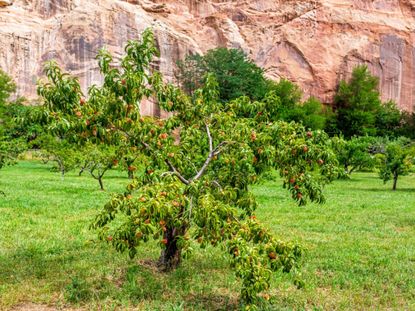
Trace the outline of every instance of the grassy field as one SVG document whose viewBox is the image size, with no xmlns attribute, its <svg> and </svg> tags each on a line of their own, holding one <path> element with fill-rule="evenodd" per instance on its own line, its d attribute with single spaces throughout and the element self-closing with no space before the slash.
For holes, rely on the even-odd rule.
<svg viewBox="0 0 415 311">
<path fill-rule="evenodd" d="M 226 258 L 216 249 L 199 250 L 178 269 L 170 274 L 158 273 L 151 263 L 160 253 L 152 244 L 140 249 L 138 258 L 131 260 L 126 255 L 118 254 L 107 245 L 96 240 L 96 234 L 87 228 L 112 191 L 122 190 L 129 181 L 115 170 L 106 179 L 107 192 L 98 191 L 98 182 L 86 175 L 79 178 L 74 172 L 63 179 L 46 166 L 36 162 L 23 162 L 0 171 L 0 187 L 7 195 L 0 198 L 0 309 L 28 309 L 45 305 L 52 309 L 123 310 L 127 309 L 150 310 L 229 310 L 237 308 L 239 284 L 227 266 Z M 390 184 L 383 185 L 374 173 L 356 173 L 351 180 L 337 181 L 326 188 L 327 204 L 297 207 L 278 183 L 268 182 L 256 187 L 255 191 L 261 206 L 257 215 L 283 240 L 297 240 L 307 249 L 302 272 L 306 287 L 298 291 L 287 276 L 277 276 L 271 293 L 273 304 L 271 310 L 380 310 L 415 310 L 415 176 L 403 177 L 398 183 L 398 191 L 392 193 Z"/>
</svg>

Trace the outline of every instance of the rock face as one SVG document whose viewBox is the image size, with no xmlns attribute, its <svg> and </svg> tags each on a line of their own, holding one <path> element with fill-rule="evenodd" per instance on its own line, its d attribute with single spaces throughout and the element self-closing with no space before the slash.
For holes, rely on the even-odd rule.
<svg viewBox="0 0 415 311">
<path fill-rule="evenodd" d="M 0 7 L 4 7 L 7 6 L 12 5 L 12 0 L 0 0 Z"/>
<path fill-rule="evenodd" d="M 373 73 L 380 77 L 380 86 L 383 99 L 394 99 L 402 109 L 413 111 L 415 103 L 415 0 L 238 0 L 222 2 L 214 0 L 154 0 L 128 0 L 124 1 L 110 0 L 0 0 L 0 66 L 15 78 L 19 86 L 19 93 L 30 98 L 35 98 L 35 82 L 42 73 L 43 61 L 54 58 L 69 71 L 78 76 L 84 89 L 91 84 L 100 82 L 100 75 L 94 58 L 99 48 L 106 45 L 117 57 L 122 54 L 123 46 L 127 40 L 136 38 L 148 26 L 154 28 L 161 56 L 156 64 L 168 79 L 172 80 L 176 60 L 182 58 L 188 53 L 201 53 L 218 46 L 241 48 L 260 66 L 266 69 L 268 76 L 275 79 L 285 77 L 299 84 L 307 97 L 313 95 L 327 103 L 331 102 L 338 80 L 348 77 L 356 64 L 367 64 Z M 156 113 L 152 107 L 146 107 L 148 113 Z"/>
</svg>

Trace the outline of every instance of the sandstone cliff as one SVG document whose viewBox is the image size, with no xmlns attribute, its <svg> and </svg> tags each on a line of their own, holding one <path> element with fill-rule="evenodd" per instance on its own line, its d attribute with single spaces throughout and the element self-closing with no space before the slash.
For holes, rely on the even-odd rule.
<svg viewBox="0 0 415 311">
<path fill-rule="evenodd" d="M 118 56 L 122 53 L 122 48 L 126 40 L 136 38 L 142 30 L 149 26 L 154 28 L 162 57 L 156 64 L 168 79 L 172 79 L 175 61 L 190 52 L 202 52 L 217 46 L 242 48 L 261 66 L 266 69 L 269 76 L 276 79 L 283 76 L 299 84 L 307 95 L 314 95 L 326 102 L 330 102 L 339 79 L 346 77 L 357 63 L 367 63 L 375 75 L 381 76 L 381 91 L 384 99 L 395 99 L 401 108 L 412 111 L 415 103 L 415 0 L 241 0 L 220 2 L 215 0 L 156 0 L 152 2 L 148 0 L 0 0 L 0 66 L 17 80 L 20 94 L 29 97 L 35 97 L 35 81 L 42 73 L 42 62 L 55 57 L 67 70 L 80 77 L 83 88 L 100 81 L 95 56 L 98 49 L 105 45 Z"/>
</svg>

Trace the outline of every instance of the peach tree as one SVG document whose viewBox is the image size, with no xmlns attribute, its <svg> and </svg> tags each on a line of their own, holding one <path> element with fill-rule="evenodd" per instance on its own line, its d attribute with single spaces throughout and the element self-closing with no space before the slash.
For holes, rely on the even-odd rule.
<svg viewBox="0 0 415 311">
<path fill-rule="evenodd" d="M 397 182 L 399 177 L 406 175 L 410 173 L 411 169 L 415 163 L 415 147 L 413 143 L 409 139 L 404 137 L 401 137 L 395 140 L 387 142 L 382 149 L 378 151 L 377 155 L 379 172 L 379 176 L 385 183 L 392 179 L 393 181 L 392 190 L 397 190 Z"/>
<path fill-rule="evenodd" d="M 242 282 L 242 299 L 249 306 L 254 306 L 258 293 L 268 289 L 273 272 L 289 272 L 297 269 L 302 253 L 301 246 L 276 238 L 254 215 L 258 206 L 251 187 L 260 181 L 264 173 L 274 170 L 279 172 L 292 198 L 302 205 L 308 201 L 323 202 L 322 186 L 337 174 L 336 162 L 328 136 L 322 131 L 309 132 L 298 124 L 275 121 L 277 117 L 275 108 L 278 97 L 272 92 L 259 102 L 253 102 L 244 96 L 226 104 L 219 102 L 217 82 L 212 75 L 207 76 L 205 85 L 190 97 L 174 86 L 164 82 L 160 73 L 153 69 L 152 62 L 157 53 L 152 32 L 146 29 L 140 41 L 129 41 L 125 49 L 125 55 L 116 66 L 113 61 L 111 54 L 102 49 L 97 57 L 104 84 L 89 88 L 88 100 L 79 95 L 78 85 L 60 88 L 72 102 L 68 106 L 57 103 L 46 109 L 62 111 L 71 131 L 78 133 L 79 140 L 122 147 L 141 160 L 135 169 L 135 176 L 124 192 L 115 194 L 96 217 L 91 227 L 99 230 L 99 236 L 121 252 L 127 252 L 131 258 L 136 255 L 141 244 L 156 239 L 161 250 L 159 265 L 164 270 L 174 269 L 191 250 L 194 244 L 219 246 L 228 254 L 231 265 Z M 156 101 L 160 108 L 171 113 L 165 120 L 140 114 L 140 104 L 145 100 Z"/>
<path fill-rule="evenodd" d="M 354 171 L 364 169 L 373 169 L 376 164 L 375 153 L 381 143 L 381 138 L 372 137 L 368 136 L 355 136 L 347 140 L 340 138 L 334 138 L 335 145 L 335 149 L 337 156 L 339 164 L 344 168 L 344 172 L 345 176 L 350 176 Z"/>
<path fill-rule="evenodd" d="M 80 154 L 75 148 L 74 146 L 64 139 L 60 139 L 51 135 L 43 134 L 38 136 L 35 140 L 31 142 L 31 146 L 41 146 L 38 156 L 42 161 L 45 164 L 50 162 L 53 163 L 52 170 L 60 173 L 62 178 L 64 178 L 65 174 L 75 168 L 79 160 Z"/>
</svg>

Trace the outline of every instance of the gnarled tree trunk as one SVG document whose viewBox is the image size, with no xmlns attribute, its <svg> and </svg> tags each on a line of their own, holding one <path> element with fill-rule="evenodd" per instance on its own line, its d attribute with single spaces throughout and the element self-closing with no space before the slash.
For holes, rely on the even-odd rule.
<svg viewBox="0 0 415 311">
<path fill-rule="evenodd" d="M 167 228 L 163 236 L 164 240 L 166 244 L 165 248 L 162 250 L 161 255 L 159 259 L 159 264 L 162 270 L 168 271 L 177 268 L 181 261 L 181 248 L 177 244 L 177 237 L 183 235 L 184 230 L 176 228 Z"/>
</svg>

